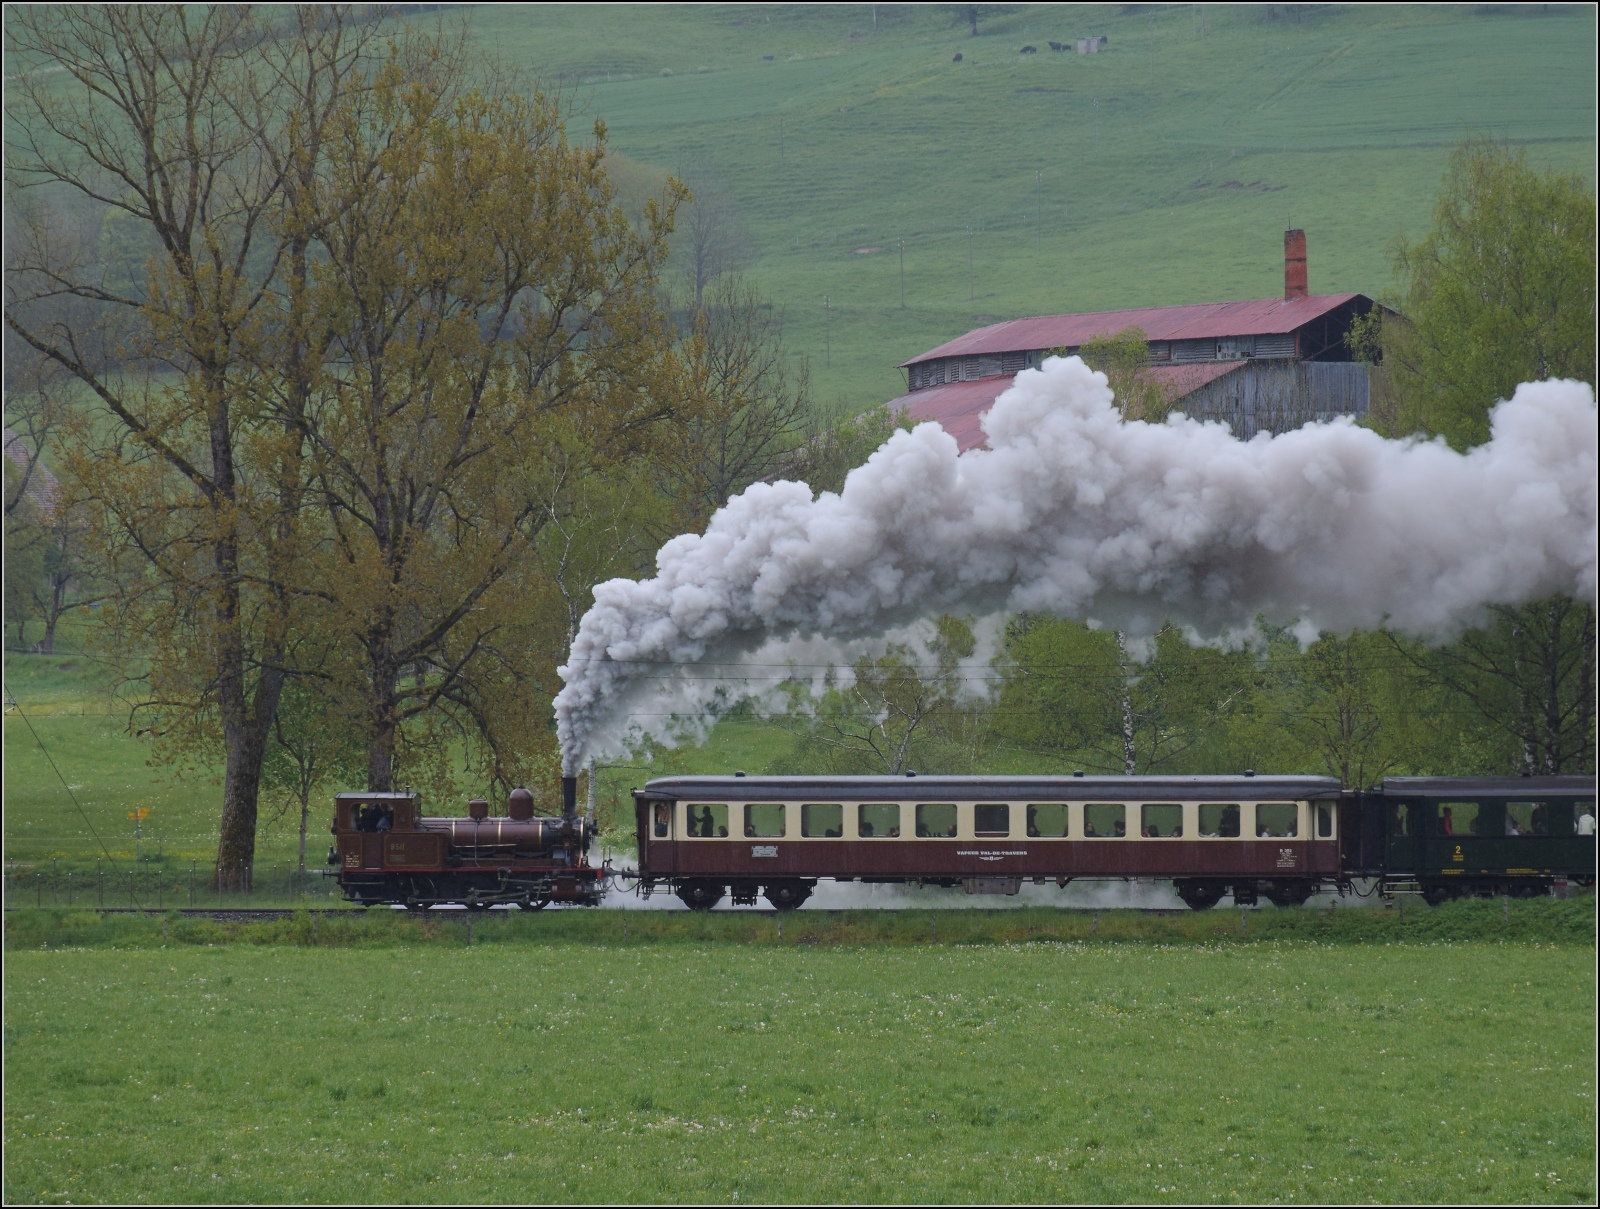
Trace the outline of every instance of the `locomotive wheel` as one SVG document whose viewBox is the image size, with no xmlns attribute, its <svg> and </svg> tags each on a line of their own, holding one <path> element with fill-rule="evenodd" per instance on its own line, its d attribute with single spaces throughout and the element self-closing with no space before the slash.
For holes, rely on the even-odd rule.
<svg viewBox="0 0 1600 1209">
<path fill-rule="evenodd" d="M 701 881 L 690 881 L 680 886 L 676 892 L 678 897 L 692 910 L 710 911 L 724 896 L 724 887 L 717 883 Z"/>
<path fill-rule="evenodd" d="M 1188 907 L 1195 910 L 1204 910 L 1215 906 L 1223 896 L 1225 889 L 1225 884 L 1205 881 L 1184 880 L 1175 883 L 1175 890 Z"/>
<path fill-rule="evenodd" d="M 810 897 L 812 886 L 803 881 L 796 880 L 771 883 L 764 888 L 764 896 L 770 905 L 778 911 L 789 911 L 798 908 Z"/>
<path fill-rule="evenodd" d="M 534 911 L 541 910 L 550 905 L 552 900 L 549 897 L 536 900 L 530 900 L 523 905 L 525 909 Z"/>
</svg>

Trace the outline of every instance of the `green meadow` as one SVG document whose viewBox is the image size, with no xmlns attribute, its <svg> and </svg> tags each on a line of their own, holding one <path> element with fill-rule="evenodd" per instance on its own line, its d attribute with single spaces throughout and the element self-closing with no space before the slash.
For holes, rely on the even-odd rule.
<svg viewBox="0 0 1600 1209">
<path fill-rule="evenodd" d="M 1048 936 L 1047 913 L 985 913 L 989 926 L 1031 915 L 1039 936 L 861 941 L 878 923 L 794 917 L 782 942 L 773 919 L 636 915 L 628 937 L 615 913 L 482 922 L 470 948 L 459 925 L 383 921 L 326 927 L 315 945 L 301 919 L 263 946 L 143 923 L 43 915 L 12 921 L 5 964 L 5 1197 L 8 1202 L 534 1202 L 737 1201 L 1593 1203 L 1595 1147 L 1592 901 L 1515 905 L 1547 939 L 1514 943 L 1449 938 L 1500 925 L 1500 910 L 1425 913 L 1445 930 L 1381 943 L 1151 934 L 1149 921 L 1106 919 L 1107 930 L 1146 928 L 1145 940 Z"/>
<path fill-rule="evenodd" d="M 846 5 L 500 6 L 471 10 L 472 37 L 514 66 L 563 89 L 574 106 L 574 132 L 603 119 L 613 149 L 657 179 L 699 163 L 720 179 L 741 210 L 755 246 L 750 274 L 787 317 L 791 351 L 809 359 L 819 400 L 858 410 L 903 392 L 899 362 L 977 325 L 1018 315 L 1270 296 L 1282 291 L 1282 231 L 1291 224 L 1307 229 L 1312 292 L 1381 292 L 1390 286 L 1388 243 L 1396 233 L 1424 233 L 1448 153 L 1465 137 L 1490 136 L 1525 146 L 1534 165 L 1595 175 L 1595 14 L 1588 6 L 1297 6 L 1015 5 L 982 16 L 972 38 L 961 6 Z M 1092 33 L 1108 37 L 1105 51 L 1089 57 L 1047 48 Z"/>
</svg>

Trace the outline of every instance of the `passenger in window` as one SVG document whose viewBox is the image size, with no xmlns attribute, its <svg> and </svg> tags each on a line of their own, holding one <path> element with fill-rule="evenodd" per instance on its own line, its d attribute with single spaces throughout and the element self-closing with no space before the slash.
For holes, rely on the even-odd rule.
<svg viewBox="0 0 1600 1209">
<path fill-rule="evenodd" d="M 654 813 L 656 838 L 665 838 L 669 835 L 670 823 L 670 806 L 665 803 L 657 803 Z"/>
<path fill-rule="evenodd" d="M 379 811 L 373 828 L 375 832 L 387 832 L 391 830 L 393 822 L 392 810 L 386 808 Z"/>
<path fill-rule="evenodd" d="M 1098 834 L 1093 823 L 1085 819 L 1084 832 L 1085 838 L 1099 838 Z"/>
<path fill-rule="evenodd" d="M 1546 805 L 1541 802 L 1534 805 L 1531 812 L 1529 833 L 1535 835 L 1549 835 L 1548 814 Z"/>
<path fill-rule="evenodd" d="M 1029 804 L 1026 809 L 1026 834 L 1030 837 L 1037 837 L 1040 835 L 1037 824 L 1037 806 Z"/>
<path fill-rule="evenodd" d="M 717 834 L 718 838 L 727 838 L 728 834 L 727 826 L 722 826 L 717 829 Z"/>
<path fill-rule="evenodd" d="M 1125 822 L 1119 818 L 1114 825 L 1114 836 L 1117 838 L 1124 838 L 1126 833 Z"/>
<path fill-rule="evenodd" d="M 1172 838 L 1178 838 L 1182 836 L 1182 826 L 1180 822 L 1179 824 L 1175 825 L 1171 835 Z"/>
<path fill-rule="evenodd" d="M 746 838 L 755 837 L 757 834 L 756 828 L 747 811 L 746 815 L 745 834 Z"/>
<path fill-rule="evenodd" d="M 1596 833 L 1596 822 L 1592 807 L 1585 806 L 1582 813 L 1575 822 L 1576 833 L 1580 836 L 1593 837 Z"/>
<path fill-rule="evenodd" d="M 1144 838 L 1159 838 L 1159 832 L 1155 824 L 1151 823 L 1146 825 L 1143 835 Z"/>
<path fill-rule="evenodd" d="M 1441 834 L 1448 836 L 1453 835 L 1453 821 L 1451 809 L 1448 807 L 1444 807 L 1441 812 L 1440 824 L 1441 828 Z"/>
<path fill-rule="evenodd" d="M 1508 810 L 1505 816 L 1504 829 L 1505 836 L 1519 836 L 1522 834 L 1519 830 L 1515 819 Z"/>
<path fill-rule="evenodd" d="M 899 824 L 897 823 L 891 827 L 886 834 L 886 838 L 899 838 L 901 833 Z"/>
</svg>

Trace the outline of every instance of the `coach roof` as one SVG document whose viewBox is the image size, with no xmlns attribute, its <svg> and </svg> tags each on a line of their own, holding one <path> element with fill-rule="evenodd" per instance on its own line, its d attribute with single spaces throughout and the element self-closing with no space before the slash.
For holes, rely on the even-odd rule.
<svg viewBox="0 0 1600 1209">
<path fill-rule="evenodd" d="M 1542 777 L 1484 777 L 1462 778 L 1400 777 L 1384 779 L 1382 791 L 1388 796 L 1457 800 L 1471 798 L 1475 793 L 1496 797 L 1537 796 L 1595 796 L 1597 783 L 1595 776 L 1546 776 Z"/>
<path fill-rule="evenodd" d="M 1298 800 L 1338 797 L 1342 786 L 1337 778 L 1309 776 L 910 776 L 680 776 L 651 779 L 642 792 L 647 797 L 665 799 L 760 801 L 835 800 L 942 801 L 1110 800 L 1114 801 L 1199 800 Z"/>
</svg>

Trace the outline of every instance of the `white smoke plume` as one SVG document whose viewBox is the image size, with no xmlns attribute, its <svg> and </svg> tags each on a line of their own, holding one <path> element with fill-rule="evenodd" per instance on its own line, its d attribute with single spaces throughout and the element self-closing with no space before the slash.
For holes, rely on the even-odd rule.
<svg viewBox="0 0 1600 1209">
<path fill-rule="evenodd" d="M 655 579 L 602 583 L 578 631 L 555 703 L 564 762 L 571 771 L 598 746 L 616 742 L 638 685 L 709 660 L 739 665 L 765 644 L 872 637 L 935 612 L 1051 611 L 1149 634 L 1168 617 L 1206 639 L 1249 626 L 1258 613 L 1281 625 L 1299 618 L 1303 633 L 1379 626 L 1436 641 L 1481 621 L 1484 605 L 1522 603 L 1560 591 L 1593 600 L 1596 586 L 1597 416 L 1592 389 L 1570 380 L 1525 384 L 1492 411 L 1490 442 L 1460 455 L 1440 441 L 1389 441 L 1344 419 L 1241 442 L 1222 424 L 1175 415 L 1162 424 L 1121 421 L 1105 378 L 1072 356 L 1021 373 L 984 419 L 988 447 L 958 457 L 956 442 L 935 423 L 896 433 L 834 495 L 791 482 L 756 484 L 717 512 L 703 535 L 681 535 L 661 547 Z"/>
</svg>

